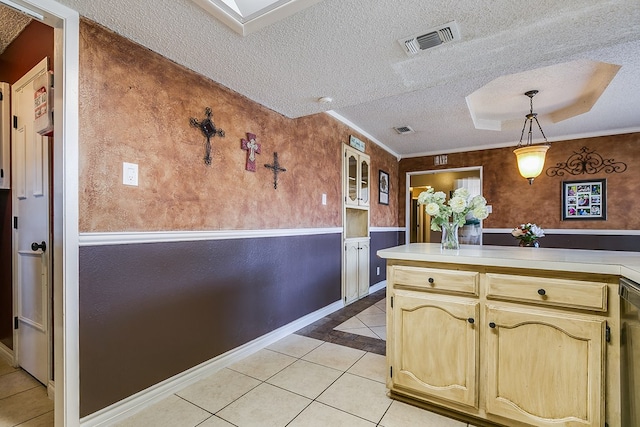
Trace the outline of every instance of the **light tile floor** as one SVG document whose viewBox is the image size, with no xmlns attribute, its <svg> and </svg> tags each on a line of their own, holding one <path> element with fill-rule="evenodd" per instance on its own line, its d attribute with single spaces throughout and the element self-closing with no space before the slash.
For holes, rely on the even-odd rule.
<svg viewBox="0 0 640 427">
<path fill-rule="evenodd" d="M 154 426 L 247 427 L 367 427 L 379 426 L 388 427 L 467 427 L 467 423 L 454 420 L 387 398 L 385 383 L 386 362 L 384 356 L 296 334 L 292 334 L 270 346 L 196 383 L 117 424 L 121 427 Z"/>
<path fill-rule="evenodd" d="M 334 328 L 336 330 L 383 340 L 386 340 L 386 298 L 381 300 L 344 322 Z"/>
<path fill-rule="evenodd" d="M 54 425 L 54 402 L 48 398 L 46 388 L 40 383 L 23 370 L 11 366 L 0 358 L 0 427 L 46 427 Z"/>
<path fill-rule="evenodd" d="M 357 302 L 298 332 L 289 336 L 121 421 L 117 425 L 121 427 L 153 426 L 158 427 L 253 427 L 367 427 L 467 427 L 467 423 L 451 419 L 388 398 L 385 385 L 386 363 L 384 353 L 385 303 L 383 291 Z M 0 362 L 0 427 L 53 427 L 53 402 L 47 398 L 45 388 L 26 373 Z"/>
</svg>

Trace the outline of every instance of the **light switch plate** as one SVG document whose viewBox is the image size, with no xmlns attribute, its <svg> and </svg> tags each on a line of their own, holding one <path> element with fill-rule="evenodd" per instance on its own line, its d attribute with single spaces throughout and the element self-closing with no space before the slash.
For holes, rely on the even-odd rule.
<svg viewBox="0 0 640 427">
<path fill-rule="evenodd" d="M 123 162 L 123 184 L 131 186 L 138 186 L 138 164 Z"/>
<path fill-rule="evenodd" d="M 327 205 L 327 195 L 323 193 L 322 196 L 322 205 Z"/>
</svg>

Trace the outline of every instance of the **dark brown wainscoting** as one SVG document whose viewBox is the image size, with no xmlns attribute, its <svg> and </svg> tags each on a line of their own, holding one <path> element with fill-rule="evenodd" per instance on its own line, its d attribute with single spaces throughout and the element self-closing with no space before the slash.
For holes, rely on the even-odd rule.
<svg viewBox="0 0 640 427">
<path fill-rule="evenodd" d="M 188 369 L 340 300 L 341 296 L 341 234 L 322 235 L 100 246 L 80 247 L 80 414 L 86 416 Z"/>
<path fill-rule="evenodd" d="M 539 240 L 540 246 L 546 248 L 582 249 L 599 250 L 626 251 L 640 251 L 640 236 L 636 235 L 600 235 L 592 234 L 588 235 L 580 234 L 549 234 Z M 493 233 L 485 233 L 483 236 L 483 245 L 492 245 L 511 246 L 518 247 L 518 241 L 508 233 L 499 234 Z"/>
<path fill-rule="evenodd" d="M 369 275 L 370 281 L 370 285 L 374 285 L 386 279 L 386 260 L 377 256 L 376 254 L 378 250 L 389 248 L 404 244 L 404 231 L 386 231 L 382 232 L 371 232 L 370 235 L 371 239 L 370 244 L 370 270 Z M 380 275 L 377 274 L 377 268 L 380 267 Z"/>
</svg>

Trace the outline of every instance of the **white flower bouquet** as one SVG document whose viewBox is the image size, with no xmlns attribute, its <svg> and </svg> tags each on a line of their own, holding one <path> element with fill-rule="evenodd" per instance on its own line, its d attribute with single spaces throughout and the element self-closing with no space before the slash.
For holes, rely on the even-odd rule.
<svg viewBox="0 0 640 427">
<path fill-rule="evenodd" d="M 517 239 L 526 244 L 531 244 L 535 242 L 540 238 L 545 236 L 544 230 L 535 224 L 529 223 L 521 224 L 513 229 L 511 233 Z"/>
<path fill-rule="evenodd" d="M 463 226 L 469 214 L 475 218 L 481 220 L 488 217 L 488 212 L 485 198 L 479 195 L 472 197 L 467 189 L 463 188 L 459 188 L 454 191 L 452 196 L 447 203 L 445 193 L 441 191 L 435 192 L 432 187 L 418 195 L 418 203 L 425 206 L 425 212 L 432 218 L 431 223 L 431 229 L 434 231 L 442 231 L 442 226 L 452 223 L 458 226 Z"/>
</svg>

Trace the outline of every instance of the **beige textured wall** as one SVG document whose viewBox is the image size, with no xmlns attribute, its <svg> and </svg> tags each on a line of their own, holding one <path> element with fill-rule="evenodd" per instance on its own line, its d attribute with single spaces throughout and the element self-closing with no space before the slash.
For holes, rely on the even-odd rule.
<svg viewBox="0 0 640 427">
<path fill-rule="evenodd" d="M 247 229 L 337 227 L 342 225 L 341 198 L 342 145 L 353 132 L 346 126 L 324 113 L 293 120 L 276 113 L 222 86 L 87 20 L 81 20 L 80 33 L 80 232 Z M 212 166 L 203 165 L 204 136 L 188 123 L 191 116 L 203 120 L 205 107 L 212 107 L 214 124 L 225 131 L 226 136 L 212 138 Z M 372 189 L 371 226 L 397 226 L 397 187 L 392 186 L 392 203 L 388 206 L 377 205 L 377 177 Z M 397 181 L 398 164 L 395 158 L 360 135 L 354 134 L 367 143 L 367 152 L 372 158 L 372 172 L 376 178 L 378 168 L 389 171 L 392 183 Z M 248 131 L 255 134 L 261 146 L 256 173 L 245 171 L 246 152 L 239 148 Z M 139 187 L 130 187 L 122 184 L 122 162 L 139 164 Z M 273 187 L 273 172 L 262 165 L 273 162 L 273 152 L 278 152 L 280 164 L 288 171 L 279 174 L 277 191 Z M 322 193 L 327 194 L 327 206 L 321 204 Z"/>
<path fill-rule="evenodd" d="M 640 229 L 640 216 L 633 214 L 640 209 L 640 200 L 637 196 L 640 190 L 640 133 L 630 134 L 580 139 L 552 143 L 547 155 L 545 170 L 567 160 L 575 152 L 586 146 L 603 157 L 626 163 L 628 167 L 624 173 L 609 173 L 602 172 L 592 175 L 584 174 L 549 177 L 543 172 L 531 186 L 518 173 L 513 147 L 508 148 L 449 154 L 447 166 L 433 167 L 433 156 L 405 159 L 400 162 L 400 187 L 404 189 L 406 172 L 476 166 L 483 166 L 483 193 L 489 204 L 493 205 L 493 212 L 483 223 L 484 227 L 493 228 L 512 228 L 523 222 L 532 222 L 549 229 Z M 603 178 L 607 179 L 607 220 L 569 221 L 561 221 L 561 194 L 562 182 Z M 399 195 L 399 222 L 404 226 L 405 198 L 403 191 Z"/>
</svg>

